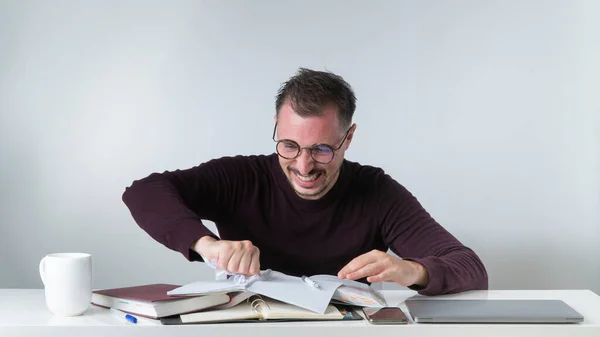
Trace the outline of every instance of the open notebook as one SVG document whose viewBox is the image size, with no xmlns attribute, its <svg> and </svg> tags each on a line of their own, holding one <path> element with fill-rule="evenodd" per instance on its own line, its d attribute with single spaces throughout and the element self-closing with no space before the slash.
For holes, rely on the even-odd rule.
<svg viewBox="0 0 600 337">
<path fill-rule="evenodd" d="M 200 281 L 188 284 L 168 292 L 169 295 L 188 296 L 204 295 L 218 293 L 245 292 L 247 291 L 313 311 L 320 314 L 324 314 L 331 301 L 358 306 L 381 307 L 386 305 L 385 299 L 378 292 L 368 285 L 356 281 L 342 280 L 332 275 L 317 275 L 309 277 L 319 285 L 318 289 L 311 287 L 299 277 L 292 276 L 276 271 L 267 270 L 258 275 L 243 280 L 232 278 L 226 280 L 208 281 Z"/>
<path fill-rule="evenodd" d="M 286 303 L 257 295 L 253 295 L 243 302 L 235 306 L 219 310 L 212 310 L 180 315 L 176 317 L 161 318 L 161 323 L 165 325 L 193 324 L 212 323 L 221 323 L 283 321 L 321 321 L 354 320 L 362 320 L 361 316 L 352 310 L 344 307 L 332 305 L 328 305 L 324 313 L 321 314 Z"/>
</svg>

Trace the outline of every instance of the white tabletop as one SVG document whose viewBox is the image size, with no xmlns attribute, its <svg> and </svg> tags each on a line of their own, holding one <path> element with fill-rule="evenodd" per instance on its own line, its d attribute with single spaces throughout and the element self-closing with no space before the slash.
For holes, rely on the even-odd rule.
<svg viewBox="0 0 600 337">
<path fill-rule="evenodd" d="M 502 299 L 562 299 L 585 317 L 585 322 L 577 324 L 418 324 L 376 326 L 370 324 L 366 321 L 322 322 L 209 324 L 193 325 L 163 326 L 152 320 L 144 320 L 137 324 L 128 323 L 113 315 L 109 314 L 108 310 L 92 306 L 81 316 L 67 318 L 55 317 L 46 309 L 43 289 L 0 289 L 0 337 L 15 336 L 108 336 L 112 337 L 131 336 L 145 337 L 162 336 L 194 337 L 203 336 L 277 337 L 293 335 L 316 336 L 324 335 L 349 337 L 354 336 L 382 337 L 389 336 L 481 336 L 600 336 L 600 296 L 589 290 L 501 290 L 468 292 L 460 294 L 439 296 L 435 298 L 457 298 L 472 299 L 479 298 Z M 382 291 L 390 305 L 397 305 L 407 312 L 403 303 L 405 299 L 417 295 L 412 291 Z"/>
</svg>

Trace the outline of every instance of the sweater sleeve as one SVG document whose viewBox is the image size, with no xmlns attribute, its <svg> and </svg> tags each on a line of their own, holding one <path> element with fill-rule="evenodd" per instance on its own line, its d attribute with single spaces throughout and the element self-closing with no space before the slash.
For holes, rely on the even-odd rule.
<svg viewBox="0 0 600 337">
<path fill-rule="evenodd" d="M 465 246 L 444 228 L 434 220 L 411 193 L 393 179 L 386 175 L 384 184 L 385 188 L 384 199 L 381 204 L 385 205 L 380 214 L 384 217 L 382 221 L 382 234 L 386 244 L 394 253 L 406 260 L 416 261 L 425 267 L 429 276 L 429 284 L 423 288 L 413 285 L 408 288 L 415 290 L 424 295 L 435 295 L 455 293 L 471 290 L 488 290 L 488 277 L 484 264 L 473 250 Z"/>
<path fill-rule="evenodd" d="M 241 165 L 241 159 L 236 157 L 225 157 L 206 162 L 190 169 L 159 173 L 153 173 L 146 177 L 135 181 L 123 192 L 122 199 L 137 224 L 154 239 L 168 248 L 179 252 L 190 261 L 202 261 L 201 256 L 191 249 L 192 243 L 201 237 L 209 235 L 218 238 L 202 223 L 202 219 L 216 222 L 236 207 L 236 198 L 239 194 L 239 189 L 244 187 L 237 184 L 242 170 Z"/>
</svg>

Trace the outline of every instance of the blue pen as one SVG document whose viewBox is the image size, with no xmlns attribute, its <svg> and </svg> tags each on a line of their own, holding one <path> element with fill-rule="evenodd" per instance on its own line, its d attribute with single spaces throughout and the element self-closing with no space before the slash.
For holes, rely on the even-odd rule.
<svg viewBox="0 0 600 337">
<path fill-rule="evenodd" d="M 137 323 L 137 318 L 134 316 L 121 311 L 113 308 L 110 308 L 110 312 L 115 315 L 120 317 L 132 323 Z"/>
</svg>

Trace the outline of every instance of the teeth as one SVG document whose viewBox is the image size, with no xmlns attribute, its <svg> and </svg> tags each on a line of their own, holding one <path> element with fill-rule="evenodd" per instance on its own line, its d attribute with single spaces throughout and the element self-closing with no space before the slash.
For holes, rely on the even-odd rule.
<svg viewBox="0 0 600 337">
<path fill-rule="evenodd" d="M 304 176 L 296 173 L 296 176 L 302 181 L 308 182 L 316 180 L 316 179 L 319 175 L 320 174 L 316 174 L 308 176 Z"/>
</svg>

